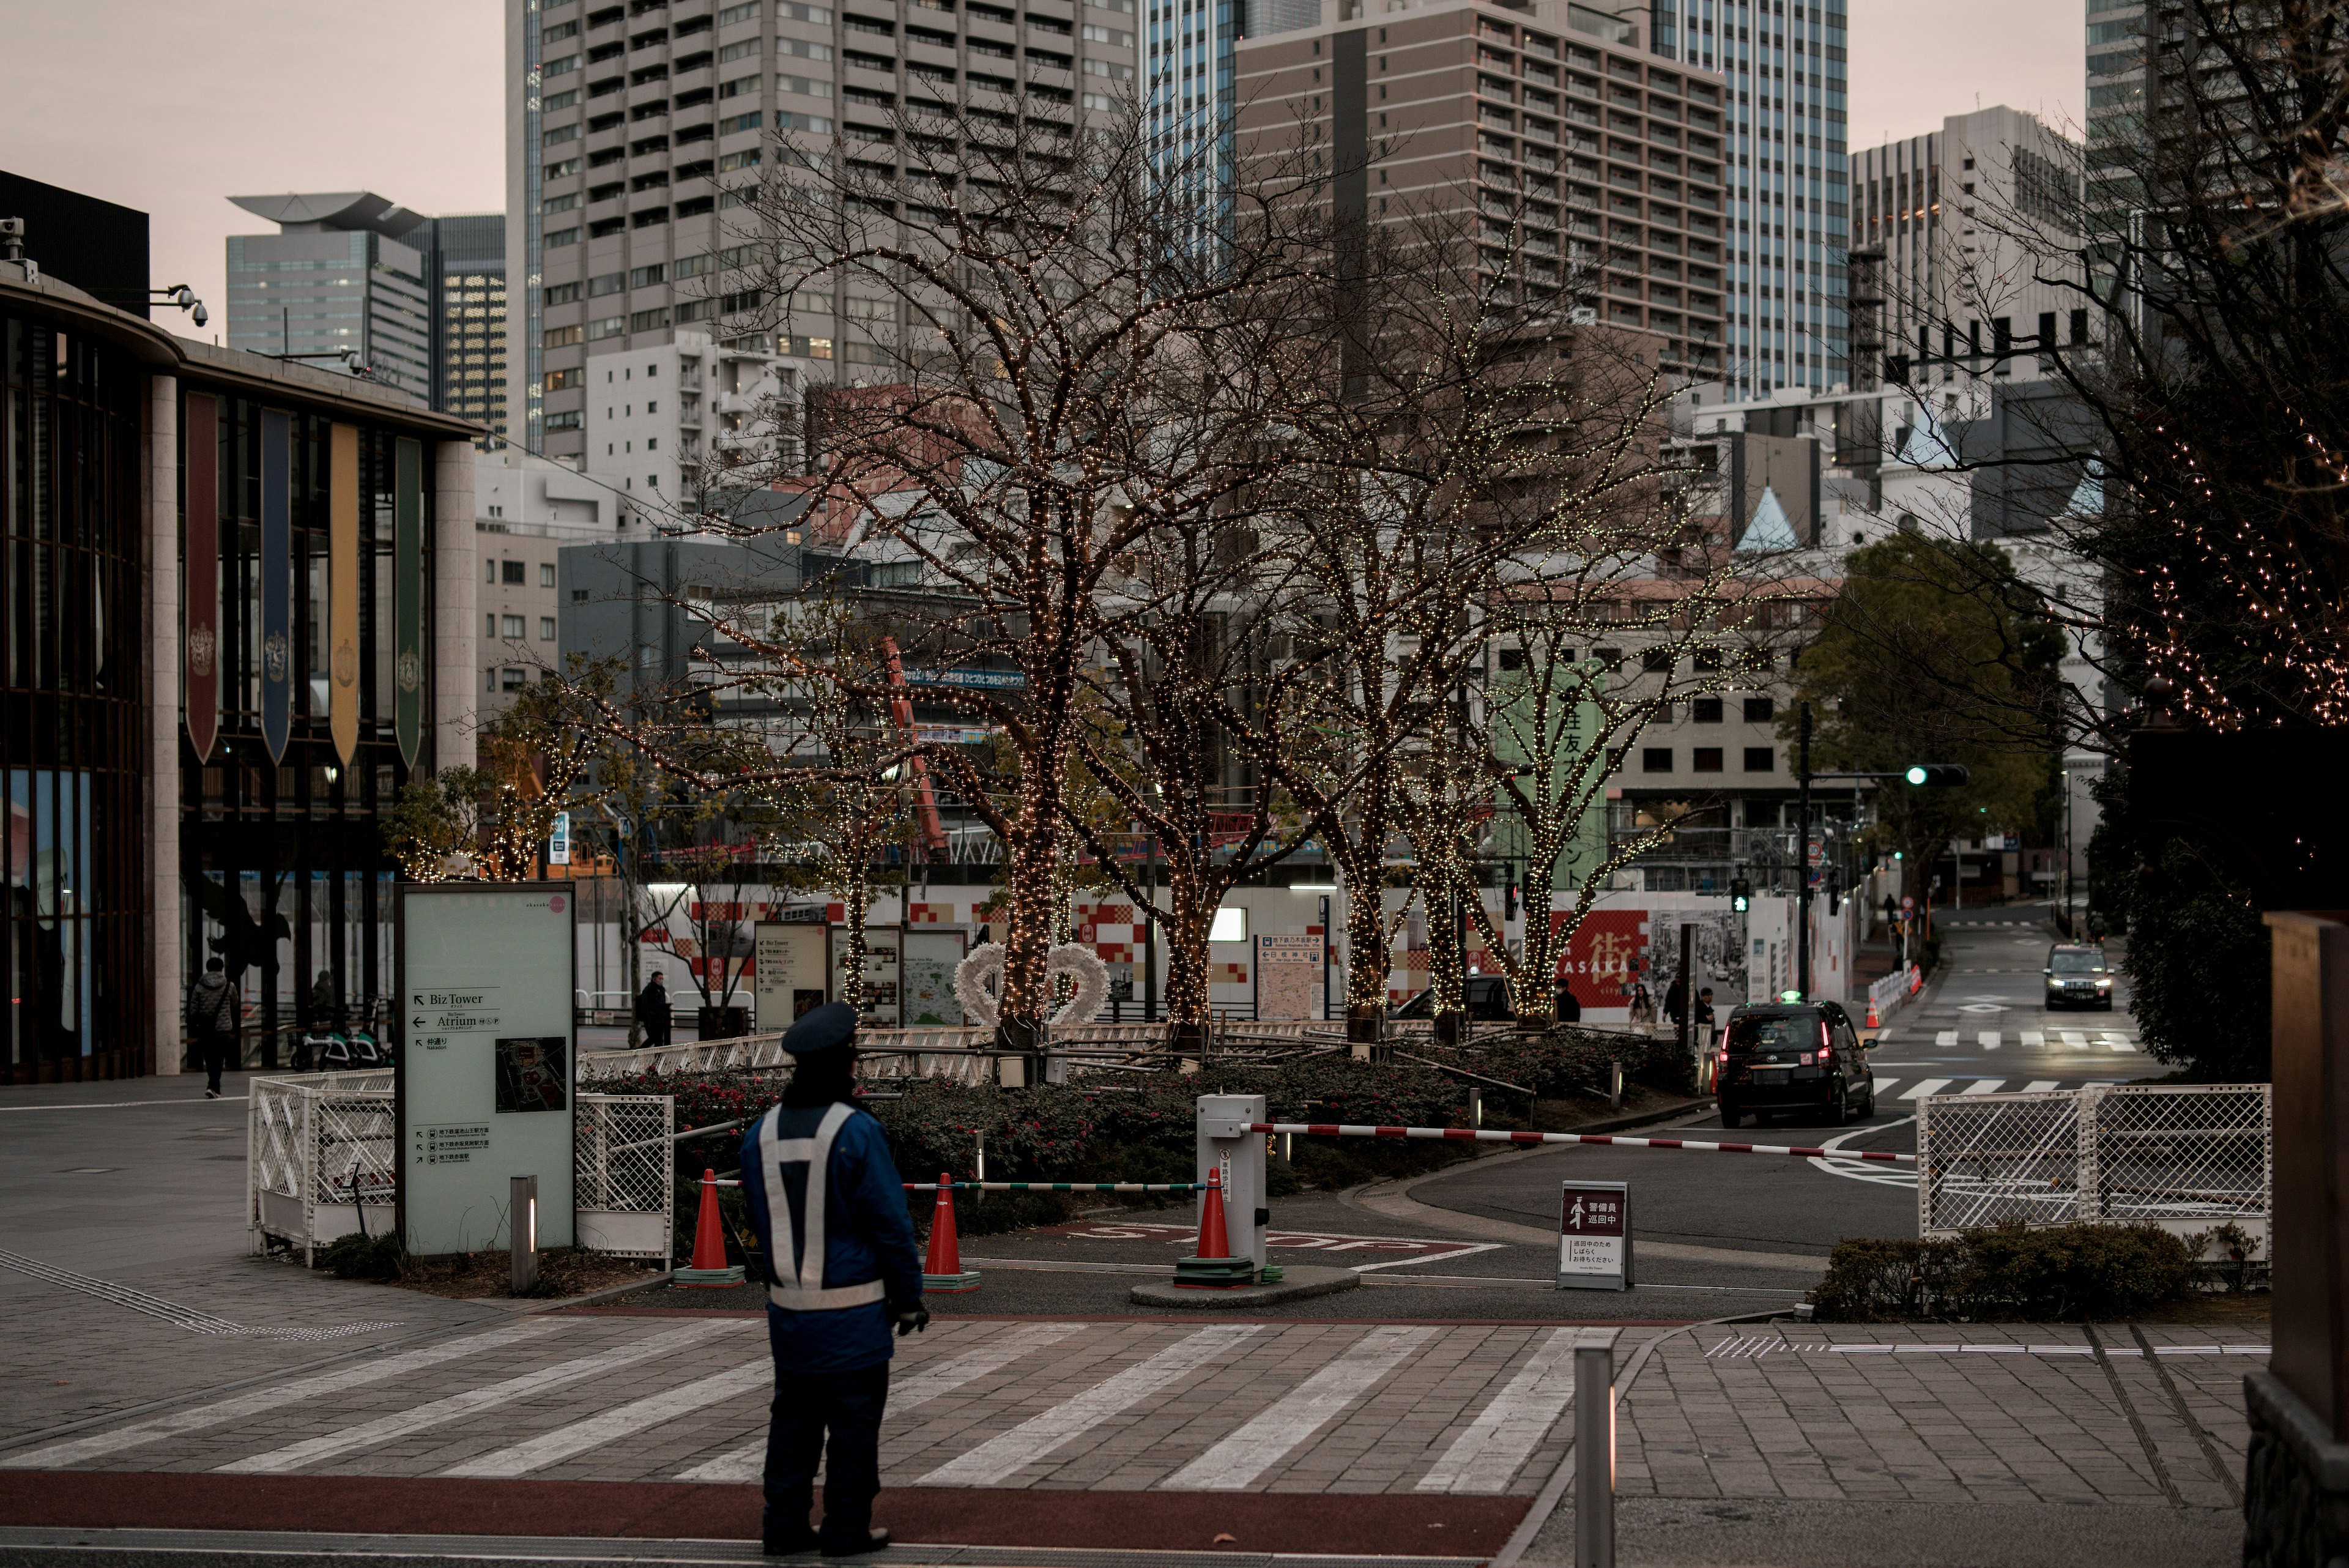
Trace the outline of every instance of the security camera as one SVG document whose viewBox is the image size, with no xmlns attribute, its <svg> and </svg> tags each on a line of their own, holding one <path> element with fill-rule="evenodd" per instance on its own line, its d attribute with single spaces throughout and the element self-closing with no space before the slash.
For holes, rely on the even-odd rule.
<svg viewBox="0 0 2349 1568">
<path fill-rule="evenodd" d="M 202 303 L 199 301 L 192 305 L 192 319 L 195 326 L 201 329 L 209 322 L 208 311 Z"/>
<path fill-rule="evenodd" d="M 183 310 L 194 307 L 197 302 L 191 287 L 187 286 L 181 286 L 171 294 L 171 302 Z"/>
</svg>

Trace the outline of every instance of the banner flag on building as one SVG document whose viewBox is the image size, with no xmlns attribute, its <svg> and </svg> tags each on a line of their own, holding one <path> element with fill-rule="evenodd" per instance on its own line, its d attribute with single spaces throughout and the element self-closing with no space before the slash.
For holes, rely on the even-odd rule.
<svg viewBox="0 0 2349 1568">
<path fill-rule="evenodd" d="M 264 744 L 274 764 L 282 762 L 289 740 L 293 680 L 291 523 L 290 513 L 290 414 L 282 410 L 263 410 L 260 416 L 261 717 Z"/>
<path fill-rule="evenodd" d="M 218 404 L 212 396 L 190 394 L 185 402 L 185 539 L 183 576 L 186 606 L 183 657 L 184 708 L 191 743 L 200 763 L 208 762 L 217 738 L 221 655 L 218 515 Z"/>
<path fill-rule="evenodd" d="M 329 677 L 331 731 L 337 758 L 347 768 L 356 753 L 359 727 L 359 434 L 357 427 L 337 423 L 330 427 L 329 490 Z"/>
<path fill-rule="evenodd" d="M 417 440 L 402 439 L 396 441 L 395 552 L 395 710 L 397 736 L 402 758 L 409 769 L 416 767 L 421 741 L 424 690 L 423 609 L 425 587 L 422 540 L 422 447 Z"/>
</svg>

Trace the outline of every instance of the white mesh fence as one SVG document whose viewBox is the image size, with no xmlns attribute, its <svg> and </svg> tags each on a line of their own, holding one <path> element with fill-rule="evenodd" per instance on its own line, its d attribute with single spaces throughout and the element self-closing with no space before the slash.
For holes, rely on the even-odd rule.
<svg viewBox="0 0 2349 1568">
<path fill-rule="evenodd" d="M 2075 1091 L 1930 1096 L 1919 1103 L 1919 1216 L 1920 1235 L 1936 1237 L 1999 1223 L 2155 1222 L 2178 1231 L 2206 1230 L 2233 1221 L 2263 1237 L 2270 1212 L 2271 1188 L 2271 1101 L 2269 1085 L 2092 1086 Z"/>
</svg>

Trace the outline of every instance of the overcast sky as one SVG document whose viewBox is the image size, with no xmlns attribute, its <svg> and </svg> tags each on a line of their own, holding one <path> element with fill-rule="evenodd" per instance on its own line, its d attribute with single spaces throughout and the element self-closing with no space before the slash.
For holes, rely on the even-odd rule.
<svg viewBox="0 0 2349 1568">
<path fill-rule="evenodd" d="M 497 211 L 503 203 L 502 0 L 183 0 L 172 5 L 120 0 L 15 1 L 6 7 L 6 47 L 0 50 L 0 167 L 150 213 L 154 284 L 191 284 L 213 312 L 207 337 L 224 329 L 224 236 L 272 228 L 227 202 L 231 194 L 368 190 L 428 214 Z M 2002 103 L 2070 125 L 2082 112 L 2085 33 L 2082 0 L 1851 0 L 1850 145 L 1856 149 L 1938 128 L 1943 116 Z M 179 312 L 163 312 L 176 330 L 194 331 Z"/>
</svg>

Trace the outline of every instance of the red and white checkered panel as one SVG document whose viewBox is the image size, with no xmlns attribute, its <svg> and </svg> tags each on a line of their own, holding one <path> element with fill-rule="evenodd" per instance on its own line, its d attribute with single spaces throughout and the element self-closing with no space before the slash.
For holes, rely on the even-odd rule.
<svg viewBox="0 0 2349 1568">
<path fill-rule="evenodd" d="M 1142 924 L 1131 901 L 1088 903 L 1079 901 L 1074 908 L 1075 940 L 1092 947 L 1104 962 L 1129 963 L 1137 962 L 1143 945 Z"/>
</svg>

